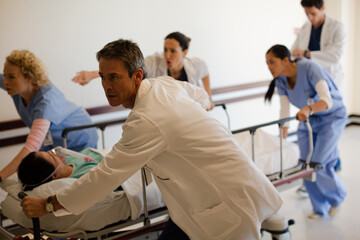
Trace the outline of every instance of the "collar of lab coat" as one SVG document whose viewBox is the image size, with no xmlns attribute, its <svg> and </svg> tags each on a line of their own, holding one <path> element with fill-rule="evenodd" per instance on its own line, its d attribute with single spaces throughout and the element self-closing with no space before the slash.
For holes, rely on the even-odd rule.
<svg viewBox="0 0 360 240">
<path fill-rule="evenodd" d="M 143 79 L 140 84 L 135 100 L 134 106 L 136 105 L 139 100 L 140 102 L 140 100 L 143 96 L 147 94 L 147 93 L 150 89 L 151 88 L 151 84 L 149 80 L 147 79 Z"/>
</svg>

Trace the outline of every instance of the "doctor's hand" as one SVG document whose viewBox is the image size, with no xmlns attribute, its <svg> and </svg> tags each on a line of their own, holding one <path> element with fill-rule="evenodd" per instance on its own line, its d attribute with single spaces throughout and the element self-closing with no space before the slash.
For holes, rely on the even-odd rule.
<svg viewBox="0 0 360 240">
<path fill-rule="evenodd" d="M 305 51 L 299 48 L 295 48 L 291 53 L 291 55 L 297 59 L 298 58 L 303 58 L 304 56 Z"/>
<path fill-rule="evenodd" d="M 305 121 L 309 118 L 311 111 L 309 107 L 310 106 L 306 106 L 302 108 L 296 115 L 297 120 L 300 121 Z"/>
<path fill-rule="evenodd" d="M 73 82 L 78 83 L 83 86 L 87 85 L 92 79 L 99 77 L 98 71 L 79 71 L 81 72 L 77 72 L 77 74 L 72 80 Z"/>
<path fill-rule="evenodd" d="M 47 214 L 48 213 L 45 208 L 46 203 L 47 199 L 25 196 L 21 202 L 21 206 L 25 214 L 28 218 L 35 218 L 40 217 Z"/>
</svg>

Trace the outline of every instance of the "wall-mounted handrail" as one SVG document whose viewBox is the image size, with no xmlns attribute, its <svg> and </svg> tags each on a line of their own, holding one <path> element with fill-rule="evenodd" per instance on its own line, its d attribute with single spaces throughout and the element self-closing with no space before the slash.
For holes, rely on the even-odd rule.
<svg viewBox="0 0 360 240">
<path fill-rule="evenodd" d="M 104 131 L 107 126 L 116 124 L 120 124 L 125 123 L 127 119 L 126 118 L 122 118 L 122 119 L 113 120 L 109 121 L 105 121 L 92 124 L 85 125 L 74 127 L 67 128 L 63 130 L 62 135 L 64 148 L 66 148 L 67 147 L 66 138 L 69 132 L 83 129 L 88 128 L 96 127 L 100 129 L 102 134 L 102 144 L 103 148 L 105 148 L 105 144 Z"/>
</svg>

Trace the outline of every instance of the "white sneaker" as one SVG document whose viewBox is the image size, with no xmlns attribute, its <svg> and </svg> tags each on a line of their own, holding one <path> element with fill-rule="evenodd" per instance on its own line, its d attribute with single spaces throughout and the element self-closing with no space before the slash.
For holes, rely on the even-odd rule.
<svg viewBox="0 0 360 240">
<path fill-rule="evenodd" d="M 332 206 L 329 211 L 328 215 L 332 217 L 338 214 L 340 210 L 340 206 Z"/>
<path fill-rule="evenodd" d="M 308 218 L 313 219 L 317 219 L 322 218 L 322 216 L 315 212 L 313 212 L 309 214 L 308 217 Z"/>
<path fill-rule="evenodd" d="M 309 197 L 308 193 L 305 186 L 303 185 L 297 189 L 296 192 L 299 196 L 305 198 Z"/>
</svg>

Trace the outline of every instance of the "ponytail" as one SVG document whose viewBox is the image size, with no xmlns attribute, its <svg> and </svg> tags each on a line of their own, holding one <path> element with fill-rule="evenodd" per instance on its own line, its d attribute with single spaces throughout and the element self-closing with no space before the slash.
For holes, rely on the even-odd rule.
<svg viewBox="0 0 360 240">
<path fill-rule="evenodd" d="M 277 77 L 275 78 L 270 82 L 269 87 L 265 95 L 264 101 L 268 101 L 271 102 L 272 97 L 275 90 L 276 82 L 277 78 L 278 79 Z"/>
</svg>

